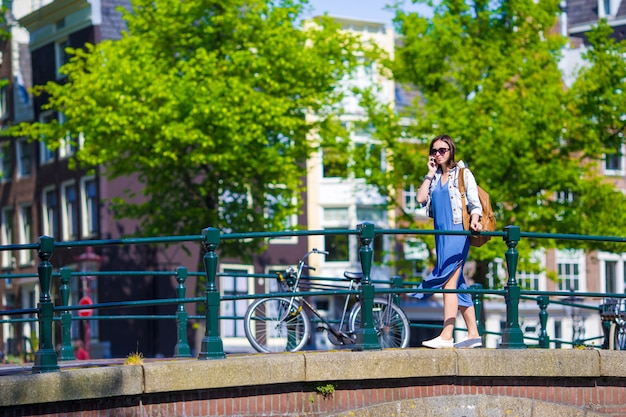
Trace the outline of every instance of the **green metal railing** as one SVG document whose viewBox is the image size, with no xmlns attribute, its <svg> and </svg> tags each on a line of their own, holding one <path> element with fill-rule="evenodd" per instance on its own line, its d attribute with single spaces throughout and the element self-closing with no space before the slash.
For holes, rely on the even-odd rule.
<svg viewBox="0 0 626 417">
<path fill-rule="evenodd" d="M 37 244 L 0 246 L 0 251 L 17 250 L 37 250 L 40 261 L 37 270 L 40 292 L 39 302 L 36 309 L 4 311 L 1 315 L 12 316 L 26 314 L 36 314 L 39 328 L 38 348 L 35 354 L 33 373 L 58 371 L 57 354 L 53 345 L 53 327 L 55 322 L 59 322 L 62 329 L 62 346 L 59 359 L 66 360 L 74 358 L 70 337 L 71 322 L 78 319 L 70 312 L 81 309 L 112 309 L 131 306 L 174 304 L 178 307 L 174 316 L 147 316 L 142 318 L 161 319 L 175 319 L 177 323 L 177 340 L 175 351 L 176 357 L 190 357 L 191 353 L 186 337 L 188 315 L 184 308 L 187 303 L 204 303 L 206 328 L 198 356 L 199 360 L 222 359 L 226 357 L 219 332 L 220 302 L 237 299 L 237 296 L 220 296 L 217 284 L 218 251 L 220 242 L 233 239 L 268 239 L 280 237 L 339 234 L 357 235 L 359 241 L 359 255 L 363 276 L 359 297 L 362 315 L 354 349 L 358 351 L 380 349 L 373 323 L 373 303 L 376 293 L 392 293 L 397 294 L 415 292 L 414 283 L 406 283 L 397 277 L 392 277 L 387 288 L 376 288 L 371 276 L 373 252 L 371 244 L 376 235 L 470 235 L 468 231 L 447 231 L 400 229 L 375 229 L 371 223 L 362 223 L 355 229 L 276 232 L 236 233 L 222 235 L 216 227 L 203 229 L 201 235 L 62 242 L 55 242 L 52 237 L 42 236 Z M 68 306 L 71 278 L 82 274 L 65 268 L 59 269 L 61 306 L 55 306 L 51 297 L 51 280 L 55 274 L 50 260 L 55 248 L 144 244 L 169 244 L 200 241 L 205 250 L 203 261 L 207 283 L 204 297 L 185 298 L 185 284 L 189 271 L 182 267 L 172 272 L 142 271 L 98 272 L 90 271 L 82 273 L 88 275 L 142 274 L 147 275 L 177 275 L 176 298 L 166 299 L 101 303 L 88 306 Z M 505 288 L 501 290 L 484 289 L 476 285 L 466 290 L 419 290 L 425 293 L 466 292 L 472 295 L 477 312 L 477 318 L 481 317 L 482 299 L 486 295 L 504 297 L 506 304 L 506 324 L 502 334 L 501 349 L 527 349 L 524 335 L 519 324 L 519 305 L 521 300 L 535 299 L 538 305 L 541 330 L 537 345 L 545 348 L 549 347 L 550 341 L 546 331 L 548 304 L 563 302 L 550 300 L 551 296 L 563 297 L 571 293 L 563 292 L 522 291 L 516 279 L 516 272 L 519 255 L 516 248 L 521 238 L 568 240 L 603 241 L 626 243 L 626 238 L 622 237 L 525 233 L 516 226 L 507 226 L 501 231 L 482 233 L 495 237 L 501 237 L 507 246 L 504 255 L 508 277 Z M 624 298 L 623 294 L 576 293 L 583 296 Z M 142 316 L 100 316 L 89 318 L 79 318 L 90 320 L 137 318 Z M 264 298 L 267 294 L 259 294 L 240 298 Z M 318 291 L 300 294 L 304 296 L 322 294 Z M 479 319 L 479 330 L 484 334 L 484 327 Z M 9 275 L 3 277 L 20 278 L 17 274 Z M 337 294 L 342 290 L 336 290 L 328 293 Z M 20 318 L 11 321 L 24 320 Z"/>
</svg>

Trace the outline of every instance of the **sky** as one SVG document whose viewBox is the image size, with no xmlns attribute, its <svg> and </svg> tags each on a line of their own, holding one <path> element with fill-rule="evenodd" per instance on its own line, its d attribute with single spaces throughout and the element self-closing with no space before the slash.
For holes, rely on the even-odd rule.
<svg viewBox="0 0 626 417">
<path fill-rule="evenodd" d="M 384 9 L 385 6 L 395 2 L 394 0 L 309 0 L 309 4 L 314 8 L 312 15 L 317 15 L 326 12 L 331 16 L 340 17 L 346 17 L 366 20 L 383 23 L 390 26 L 395 13 Z M 404 0 L 403 9 L 409 11 L 426 11 L 426 7 L 422 5 L 413 5 L 410 0 Z"/>
</svg>

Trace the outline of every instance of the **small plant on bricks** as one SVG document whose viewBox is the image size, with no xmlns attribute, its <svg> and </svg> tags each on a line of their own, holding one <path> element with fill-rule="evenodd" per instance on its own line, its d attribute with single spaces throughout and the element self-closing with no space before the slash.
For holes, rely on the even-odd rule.
<svg viewBox="0 0 626 417">
<path fill-rule="evenodd" d="M 319 385 L 315 387 L 315 391 L 326 399 L 333 396 L 336 388 L 336 385 L 332 384 L 333 383 L 329 383 L 327 384 Z"/>
</svg>

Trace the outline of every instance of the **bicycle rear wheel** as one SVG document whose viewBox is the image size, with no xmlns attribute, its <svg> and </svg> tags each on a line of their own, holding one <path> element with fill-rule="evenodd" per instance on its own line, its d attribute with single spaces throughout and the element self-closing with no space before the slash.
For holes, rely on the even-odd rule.
<svg viewBox="0 0 626 417">
<path fill-rule="evenodd" d="M 249 306 L 244 317 L 244 328 L 246 336 L 251 344 L 257 351 L 267 353 L 288 351 L 293 352 L 302 349 L 309 339 L 310 331 L 310 321 L 307 315 L 300 305 L 285 298 L 269 298 L 256 300 Z"/>
<path fill-rule="evenodd" d="M 375 298 L 373 305 L 373 321 L 374 327 L 377 333 L 379 344 L 382 348 L 403 348 L 408 347 L 410 339 L 410 325 L 407 316 L 400 307 L 383 298 Z M 358 303 L 352 307 L 349 318 L 349 330 L 352 335 L 361 325 L 361 305 Z"/>
<path fill-rule="evenodd" d="M 611 325 L 609 335 L 609 350 L 626 350 L 626 329 L 623 325 L 613 322 Z"/>
</svg>

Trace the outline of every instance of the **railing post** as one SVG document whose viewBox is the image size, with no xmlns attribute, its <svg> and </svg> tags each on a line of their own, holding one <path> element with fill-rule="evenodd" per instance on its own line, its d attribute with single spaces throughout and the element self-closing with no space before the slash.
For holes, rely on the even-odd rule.
<svg viewBox="0 0 626 417">
<path fill-rule="evenodd" d="M 513 349 L 524 349 L 527 347 L 524 342 L 524 337 L 519 325 L 519 316 L 520 288 L 516 280 L 516 271 L 519 254 L 516 247 L 521 237 L 521 232 L 519 227 L 515 226 L 507 226 L 503 229 L 506 233 L 504 237 L 508 248 L 505 254 L 507 265 L 508 277 L 505 299 L 507 306 L 507 320 L 505 328 L 502 335 L 502 343 L 499 347 Z"/>
<path fill-rule="evenodd" d="M 473 293 L 472 298 L 475 310 L 476 319 L 476 323 L 479 335 L 483 335 L 484 327 L 482 321 L 482 294 L 477 293 Z M 482 285 L 478 283 L 470 285 L 470 289 L 480 290 L 484 289 Z"/>
<path fill-rule="evenodd" d="M 177 332 L 178 338 L 174 355 L 176 357 L 192 357 L 190 347 L 187 340 L 187 333 L 188 315 L 185 310 L 184 303 L 182 302 L 178 304 L 177 315 Z M 185 282 L 187 278 L 188 274 L 187 268 L 181 266 L 176 269 L 176 279 L 178 283 L 177 290 L 177 297 L 182 300 L 185 296 L 186 292 Z"/>
<path fill-rule="evenodd" d="M 393 278 L 392 276 L 391 284 L 392 288 L 397 289 L 402 289 L 403 287 L 403 281 L 402 277 L 398 276 L 394 276 Z M 398 306 L 401 302 L 401 297 L 399 293 L 394 293 L 393 298 L 394 303 L 398 304 Z"/>
<path fill-rule="evenodd" d="M 60 350 L 60 358 L 62 361 L 69 360 L 75 360 L 74 350 L 72 344 L 71 333 L 72 315 L 68 310 L 64 310 L 61 316 L 62 330 L 62 346 Z M 71 270 L 66 267 L 60 268 L 61 278 L 61 285 L 59 290 L 61 295 L 62 305 L 67 306 L 69 305 Z"/>
<path fill-rule="evenodd" d="M 207 280 L 205 293 L 206 301 L 206 325 L 205 336 L 202 341 L 198 359 L 202 360 L 211 359 L 221 359 L 225 358 L 222 341 L 219 335 L 219 327 L 218 322 L 220 302 L 220 295 L 217 289 L 216 282 L 218 258 L 216 250 L 220 240 L 220 231 L 215 228 L 207 228 L 202 231 L 206 253 L 203 258 Z"/>
<path fill-rule="evenodd" d="M 601 321 L 604 338 L 602 348 L 605 349 L 609 349 L 610 345 L 609 339 L 610 337 L 610 329 L 614 318 L 615 310 L 615 304 L 608 304 L 606 298 L 599 308 L 601 317 Z"/>
<path fill-rule="evenodd" d="M 54 304 L 51 298 L 50 292 L 52 269 L 52 265 L 49 261 L 52 255 L 54 248 L 54 238 L 47 236 L 41 236 L 40 239 L 38 255 L 40 259 L 38 267 L 38 274 L 40 289 L 40 295 L 38 307 L 39 335 L 39 345 L 35 357 L 34 365 L 32 369 L 32 373 L 41 373 L 46 372 L 59 371 L 56 354 L 53 343 L 53 326 Z"/>
<path fill-rule="evenodd" d="M 363 275 L 360 298 L 361 310 L 361 315 L 360 328 L 356 329 L 357 335 L 354 351 L 381 349 L 373 321 L 373 307 L 375 292 L 375 286 L 371 283 L 370 274 L 373 255 L 373 251 L 370 245 L 374 238 L 374 225 L 370 223 L 364 223 L 358 225 L 360 244 L 360 248 L 359 252 Z"/>
<path fill-rule="evenodd" d="M 537 303 L 540 309 L 539 316 L 541 327 L 539 338 L 539 348 L 549 348 L 550 344 L 550 340 L 549 336 L 547 332 L 547 326 L 548 314 L 547 309 L 550 302 L 548 296 L 538 296 Z"/>
</svg>

